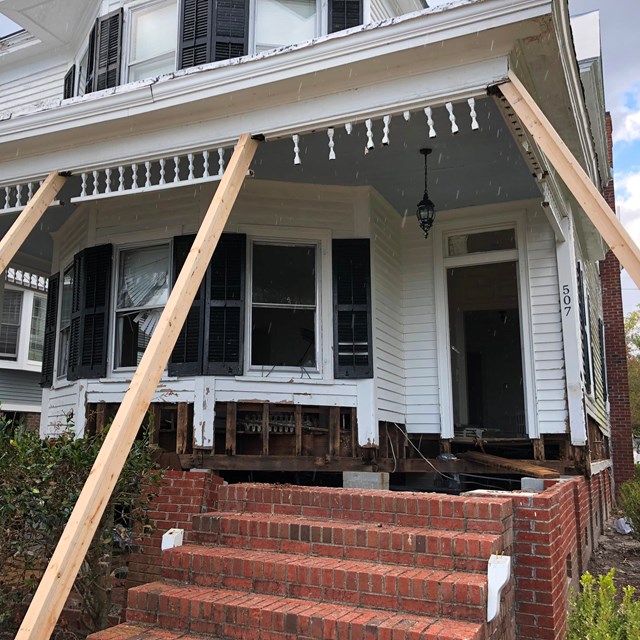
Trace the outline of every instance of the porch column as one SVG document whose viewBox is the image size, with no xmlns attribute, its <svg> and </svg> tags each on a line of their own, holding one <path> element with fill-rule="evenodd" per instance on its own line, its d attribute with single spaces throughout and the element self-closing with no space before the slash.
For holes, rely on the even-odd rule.
<svg viewBox="0 0 640 640">
<path fill-rule="evenodd" d="M 54 553 L 41 581 L 15 640 L 45 640 L 50 636 L 70 591 L 126 459 L 170 356 L 244 180 L 257 147 L 257 142 L 245 133 L 240 139 L 208 209 L 182 269 L 131 382 Z"/>
</svg>

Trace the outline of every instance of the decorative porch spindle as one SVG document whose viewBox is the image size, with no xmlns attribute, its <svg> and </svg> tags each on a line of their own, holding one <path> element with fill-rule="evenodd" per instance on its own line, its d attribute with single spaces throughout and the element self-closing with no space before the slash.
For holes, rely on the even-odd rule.
<svg viewBox="0 0 640 640">
<path fill-rule="evenodd" d="M 471 125 L 471 130 L 479 130 L 479 125 L 477 121 L 477 114 L 475 110 L 475 99 L 470 97 L 467 101 L 470 109 Z"/>
<path fill-rule="evenodd" d="M 372 128 L 373 126 L 372 119 L 368 118 L 365 122 L 367 141 L 365 149 L 366 153 L 367 152 L 375 148 L 373 137 L 373 132 Z"/>
<path fill-rule="evenodd" d="M 390 126 L 391 116 L 386 114 L 383 118 L 383 135 L 381 143 L 384 146 L 388 146 L 390 142 L 389 136 L 390 130 Z"/>
<path fill-rule="evenodd" d="M 294 162 L 293 160 L 294 165 L 300 165 L 301 161 L 299 153 L 300 150 L 299 145 L 299 135 L 295 133 L 292 137 L 292 139 L 294 146 Z"/>
<path fill-rule="evenodd" d="M 335 145 L 334 140 L 334 132 L 335 134 L 334 128 L 329 128 L 327 131 L 328 138 L 329 156 L 329 160 L 336 160 L 336 155 L 334 149 Z"/>
<path fill-rule="evenodd" d="M 347 134 L 347 135 L 351 135 L 353 128 L 353 127 L 352 123 L 349 122 L 344 125 L 344 127 Z"/>
<path fill-rule="evenodd" d="M 424 110 L 427 119 L 427 123 L 429 131 L 429 138 L 435 138 L 437 134 L 434 127 L 434 123 L 432 115 L 432 111 L 431 107 L 426 107 Z"/>
<path fill-rule="evenodd" d="M 218 166 L 219 164 L 218 172 L 218 176 L 222 177 L 224 173 L 224 168 L 225 164 L 224 157 L 224 148 L 218 148 Z"/>
<path fill-rule="evenodd" d="M 449 115 L 449 119 L 451 123 L 451 130 L 452 134 L 458 133 L 459 129 L 458 124 L 457 126 L 456 118 L 453 112 L 453 105 L 450 101 L 445 105 Z"/>
</svg>

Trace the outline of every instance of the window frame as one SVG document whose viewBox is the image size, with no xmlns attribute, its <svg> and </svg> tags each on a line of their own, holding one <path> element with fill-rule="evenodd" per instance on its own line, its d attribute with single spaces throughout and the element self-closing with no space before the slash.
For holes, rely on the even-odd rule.
<svg viewBox="0 0 640 640">
<path fill-rule="evenodd" d="M 124 34 L 122 51 L 121 72 L 122 84 L 144 81 L 145 77 L 134 81 L 130 79 L 130 67 L 133 65 L 130 60 L 132 51 L 133 23 L 133 17 L 136 12 L 152 8 L 155 5 L 169 4 L 174 1 L 175 7 L 175 15 L 176 33 L 173 54 L 173 65 L 172 69 L 164 73 L 175 73 L 177 69 L 178 59 L 180 8 L 181 0 L 141 0 L 130 4 L 125 9 L 123 23 Z M 156 58 L 150 58 L 148 59 L 139 61 L 133 64 L 139 64 L 150 61 Z"/>
<path fill-rule="evenodd" d="M 238 232 L 247 234 L 245 298 L 245 334 L 243 360 L 243 377 L 251 379 L 259 378 L 290 379 L 294 378 L 323 379 L 333 375 L 333 361 L 332 352 L 333 330 L 331 250 L 331 231 L 323 229 L 284 227 L 263 227 L 251 225 L 238 225 Z M 253 302 L 252 298 L 253 278 L 253 246 L 255 242 L 262 244 L 269 244 L 289 246 L 316 245 L 316 286 L 315 343 L 316 365 L 313 369 L 304 367 L 255 365 L 251 364 Z"/>
<path fill-rule="evenodd" d="M 34 318 L 35 300 L 40 300 L 44 302 L 43 315 L 42 340 L 42 350 L 44 355 L 44 337 L 46 322 L 46 310 L 47 296 L 43 294 L 34 291 L 31 302 L 31 309 L 29 327 L 26 354 L 27 352 L 26 361 L 31 364 L 42 366 L 43 360 L 44 359 L 36 360 L 29 358 L 29 353 L 31 349 L 31 337 Z"/>
<path fill-rule="evenodd" d="M 12 327 L 17 327 L 15 346 L 15 354 L 0 352 L 0 359 L 5 362 L 17 363 L 20 359 L 23 351 L 21 342 L 22 342 L 21 336 L 24 326 L 24 311 L 26 306 L 25 301 L 25 291 L 17 287 L 10 287 L 6 286 L 2 298 L 2 305 L 0 308 L 0 328 L 4 325 Z M 4 305 L 6 301 L 6 296 L 9 291 L 20 296 L 20 306 L 18 314 L 18 320 L 17 324 L 9 324 L 3 322 L 4 309 Z"/>
<path fill-rule="evenodd" d="M 124 374 L 128 376 L 137 369 L 137 366 L 116 366 L 119 359 L 116 351 L 118 347 L 118 315 L 124 315 L 138 311 L 157 309 L 164 309 L 166 305 L 158 306 L 142 306 L 128 308 L 124 311 L 118 308 L 118 300 L 121 254 L 127 251 L 165 246 L 167 250 L 168 269 L 167 276 L 169 287 L 168 296 L 171 292 L 173 273 L 173 243 L 171 238 L 166 238 L 142 242 L 114 245 L 114 254 L 111 293 L 111 307 L 109 315 L 110 329 L 107 370 L 110 375 Z"/>
<path fill-rule="evenodd" d="M 54 380 L 66 380 L 68 371 L 71 322 L 71 302 L 69 308 L 69 322 L 67 326 L 63 328 L 62 323 L 62 316 L 64 292 L 64 280 L 67 273 L 73 272 L 71 284 L 71 295 L 73 292 L 73 286 L 76 276 L 74 269 L 74 262 L 72 259 L 62 271 L 61 269 L 60 276 L 59 289 L 57 305 L 58 310 L 56 324 L 56 344 L 54 370 Z M 67 332 L 66 351 L 64 362 L 66 363 L 65 371 L 61 371 L 61 365 L 63 361 L 62 354 L 62 345 L 63 347 L 62 334 L 63 330 Z"/>
</svg>

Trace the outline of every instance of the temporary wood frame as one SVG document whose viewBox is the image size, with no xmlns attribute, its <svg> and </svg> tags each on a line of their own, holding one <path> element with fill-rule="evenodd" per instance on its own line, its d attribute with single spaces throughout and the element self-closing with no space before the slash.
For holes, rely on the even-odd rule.
<svg viewBox="0 0 640 640">
<path fill-rule="evenodd" d="M 192 247 L 160 318 L 147 348 L 131 382 L 54 553 L 18 632 L 16 640 L 43 640 L 49 638 L 71 589 L 76 576 L 126 459 L 194 299 L 255 153 L 258 142 L 245 133 L 240 139 L 201 225 Z M 49 197 L 58 180 L 50 176 L 43 191 Z M 44 195 L 38 201 L 44 203 Z"/>
<path fill-rule="evenodd" d="M 0 275 L 4 272 L 17 252 L 55 198 L 66 181 L 68 176 L 57 172 L 51 172 L 19 215 L 9 230 L 0 241 Z"/>
<path fill-rule="evenodd" d="M 558 173 L 579 204 L 620 262 L 630 275 L 636 285 L 640 288 L 640 250 L 584 170 L 514 72 L 510 70 L 508 74 L 508 81 L 498 86 L 511 107 Z"/>
</svg>

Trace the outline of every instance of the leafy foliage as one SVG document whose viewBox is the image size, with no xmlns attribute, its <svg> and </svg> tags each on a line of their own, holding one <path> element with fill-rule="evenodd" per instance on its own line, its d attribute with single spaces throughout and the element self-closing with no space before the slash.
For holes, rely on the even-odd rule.
<svg viewBox="0 0 640 640">
<path fill-rule="evenodd" d="M 634 598 L 636 588 L 629 586 L 623 587 L 621 600 L 614 582 L 615 569 L 613 569 L 606 575 L 595 578 L 588 572 L 581 577 L 581 592 L 573 600 L 568 622 L 567 640 L 637 640 L 640 636 L 640 601 Z"/>
<path fill-rule="evenodd" d="M 0 533 L 2 539 L 0 553 L 0 630 L 16 629 L 27 603 L 33 593 L 60 537 L 104 439 L 104 435 L 75 438 L 70 423 L 67 431 L 53 440 L 41 440 L 37 434 L 24 431 L 17 425 L 0 417 Z M 113 539 L 114 525 L 119 519 L 124 519 L 128 528 L 141 533 L 148 524 L 146 513 L 153 495 L 140 495 L 141 485 L 152 486 L 159 481 L 159 474 L 153 470 L 152 452 L 145 438 L 135 443 L 103 516 L 74 586 L 75 592 L 81 604 L 81 623 L 88 632 L 104 628 L 111 605 L 111 577 L 114 559 Z"/>
<path fill-rule="evenodd" d="M 631 522 L 633 529 L 633 535 L 636 539 L 640 539 L 640 465 L 635 465 L 635 478 L 622 484 L 620 488 L 620 505 L 625 516 Z"/>
<path fill-rule="evenodd" d="M 636 437 L 640 437 L 640 306 L 634 311 L 629 313 L 625 318 L 625 329 L 627 349 L 627 359 L 632 427 Z"/>
</svg>

